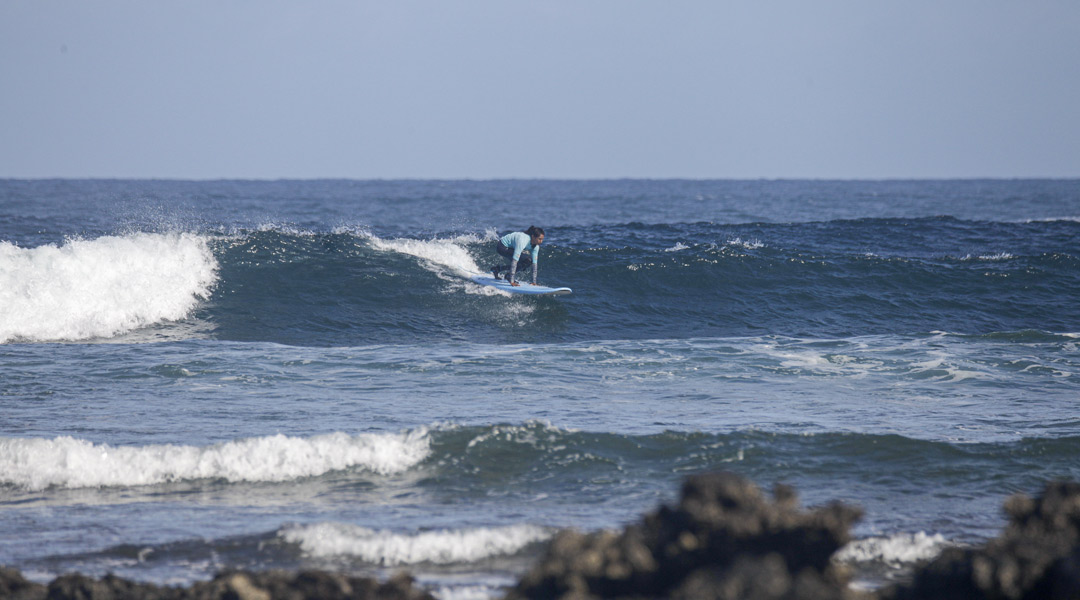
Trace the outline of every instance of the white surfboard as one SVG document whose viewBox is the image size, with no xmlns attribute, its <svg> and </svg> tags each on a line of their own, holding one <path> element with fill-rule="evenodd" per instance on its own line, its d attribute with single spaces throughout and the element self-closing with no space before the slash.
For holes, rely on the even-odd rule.
<svg viewBox="0 0 1080 600">
<path fill-rule="evenodd" d="M 472 275 L 469 279 L 478 284 L 496 288 L 506 292 L 514 294 L 535 295 L 564 295 L 571 294 L 572 290 L 567 287 L 561 287 L 555 288 L 537 285 L 532 285 L 526 282 L 519 281 L 519 286 L 511 286 L 507 281 L 500 279 L 496 279 L 489 275 Z"/>
</svg>

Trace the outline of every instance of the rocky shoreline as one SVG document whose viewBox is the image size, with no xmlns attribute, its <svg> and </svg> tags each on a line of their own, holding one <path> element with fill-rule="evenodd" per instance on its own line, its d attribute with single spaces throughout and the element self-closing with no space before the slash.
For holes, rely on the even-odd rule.
<svg viewBox="0 0 1080 600">
<path fill-rule="evenodd" d="M 777 485 L 771 499 L 750 481 L 732 473 L 710 473 L 685 479 L 677 506 L 663 506 L 620 532 L 583 533 L 564 530 L 552 540 L 540 561 L 507 592 L 507 600 L 618 598 L 653 598 L 783 600 L 1050 599 L 1080 599 L 1080 483 L 1050 482 L 1036 499 L 1017 494 L 1004 503 L 1009 523 L 999 536 L 980 548 L 950 548 L 915 571 L 912 581 L 874 591 L 852 590 L 850 573 L 830 557 L 850 539 L 850 528 L 861 516 L 860 509 L 837 502 L 809 510 L 800 509 L 794 489 Z M 181 588 L 134 582 L 113 576 L 95 579 L 75 574 L 58 577 L 47 585 L 27 581 L 17 570 L 0 568 L 0 598 L 18 600 L 414 600 L 434 598 L 404 573 L 383 582 L 321 571 L 281 572 L 222 572 L 210 581 Z"/>
</svg>

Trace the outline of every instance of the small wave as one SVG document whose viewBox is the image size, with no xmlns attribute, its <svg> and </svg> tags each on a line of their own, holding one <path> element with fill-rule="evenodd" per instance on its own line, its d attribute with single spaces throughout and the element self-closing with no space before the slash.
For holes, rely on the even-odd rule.
<svg viewBox="0 0 1080 600">
<path fill-rule="evenodd" d="M 924 531 L 911 534 L 901 534 L 888 537 L 874 537 L 853 541 L 839 550 L 834 557 L 838 561 L 850 563 L 859 563 L 874 562 L 883 563 L 893 567 L 932 559 L 950 544 L 941 534 L 928 535 Z"/>
<path fill-rule="evenodd" d="M 482 431 L 469 441 L 467 447 L 471 448 L 493 440 L 504 442 L 512 442 L 538 447 L 560 436 L 576 434 L 581 432 L 574 429 L 557 427 L 547 421 L 537 420 L 531 420 L 522 425 L 494 425 Z"/>
<path fill-rule="evenodd" d="M 404 471 L 424 460 L 429 454 L 429 437 L 426 429 L 396 434 L 362 434 L 351 436 L 342 432 L 303 438 L 280 435 L 252 438 L 205 446 L 161 445 L 137 446 L 111 446 L 65 436 L 52 439 L 36 438 L 0 438 L 0 482 L 33 491 L 51 487 L 72 488 L 149 485 L 199 479 L 222 479 L 232 482 L 281 482 L 351 468 L 361 468 L 380 474 L 390 474 Z"/>
<path fill-rule="evenodd" d="M 1024 220 L 1019 222 L 1026 223 L 1042 223 L 1065 222 L 1069 222 L 1080 223 L 1080 216 L 1064 216 L 1062 217 L 1054 217 L 1031 219 Z"/>
<path fill-rule="evenodd" d="M 681 242 L 678 242 L 673 246 L 664 250 L 666 252 L 676 252 L 684 250 L 689 249 L 689 247 Z"/>
<path fill-rule="evenodd" d="M 366 562 L 386 566 L 410 565 L 419 563 L 450 564 L 474 562 L 491 557 L 513 555 L 532 543 L 544 541 L 551 537 L 551 532 L 547 529 L 531 525 L 425 531 L 414 533 L 400 533 L 383 530 L 373 530 L 351 524 L 335 523 L 318 523 L 285 527 L 278 535 L 287 542 L 298 544 L 304 553 L 314 557 L 349 556 L 358 558 Z"/>
<path fill-rule="evenodd" d="M 108 236 L 90 240 L 72 240 L 61 246 L 49 245 L 24 249 L 8 242 L 0 243 L 0 343 L 16 340 L 37 341 L 69 341 L 110 337 L 160 322 L 187 318 L 201 299 L 208 298 L 217 280 L 218 265 L 205 237 L 186 233 L 155 234 L 138 233 L 121 237 Z"/>
</svg>

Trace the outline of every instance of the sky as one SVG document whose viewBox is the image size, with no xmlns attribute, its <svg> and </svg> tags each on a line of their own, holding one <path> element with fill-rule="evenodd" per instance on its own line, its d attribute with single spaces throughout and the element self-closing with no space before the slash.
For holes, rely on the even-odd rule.
<svg viewBox="0 0 1080 600">
<path fill-rule="evenodd" d="M 207 0 L 3 0 L 0 4 L 0 178 L 76 177 L 213 179 L 344 178 L 839 178 L 1080 177 L 1080 3 L 1075 0 L 736 1 L 716 0 L 413 0 L 357 1 Z"/>
</svg>

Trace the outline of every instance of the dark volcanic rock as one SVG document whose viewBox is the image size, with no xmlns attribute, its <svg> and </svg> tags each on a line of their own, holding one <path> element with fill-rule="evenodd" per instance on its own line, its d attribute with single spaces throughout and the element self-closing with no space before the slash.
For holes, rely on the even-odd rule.
<svg viewBox="0 0 1080 600">
<path fill-rule="evenodd" d="M 0 567 L 0 598 L 14 600 L 39 600 L 45 598 L 46 594 L 46 587 L 26 580 L 19 571 L 9 568 Z"/>
<path fill-rule="evenodd" d="M 728 472 L 689 477 L 683 485 L 680 503 L 676 508 L 663 507 L 620 533 L 603 532 L 586 535 L 568 530 L 556 536 L 541 563 L 524 576 L 508 597 L 512 599 L 656 598 L 789 599 L 831 599 L 854 598 L 859 595 L 848 589 L 846 575 L 830 562 L 831 555 L 849 540 L 849 528 L 861 515 L 860 510 L 837 503 L 808 512 L 799 510 L 793 489 L 779 485 L 771 503 L 752 482 Z"/>
<path fill-rule="evenodd" d="M 916 573 L 912 583 L 885 591 L 883 597 L 899 600 L 911 600 L 924 598 L 947 599 L 970 599 L 1051 600 L 1080 598 L 1080 484 L 1058 482 L 1047 485 L 1041 497 L 1034 499 L 1020 494 L 1011 498 L 1004 504 L 1011 521 L 1002 534 L 979 549 L 949 549 Z"/>
<path fill-rule="evenodd" d="M 435 600 L 430 594 L 413 586 L 413 580 L 408 575 L 397 575 L 381 585 L 376 579 L 349 577 L 344 575 L 320 571 L 303 571 L 295 574 L 272 572 L 253 573 L 245 572 L 223 573 L 210 582 L 195 584 L 190 591 L 191 595 L 183 598 L 194 600 L 365 600 Z"/>
<path fill-rule="evenodd" d="M 219 574 L 212 581 L 195 583 L 189 588 L 162 587 L 151 584 L 133 582 L 109 574 L 100 580 L 76 574 L 64 575 L 53 580 L 48 587 L 26 581 L 18 571 L 0 568 L 0 598 L 17 600 L 435 600 L 430 594 L 413 586 L 413 580 L 405 575 L 399 575 L 382 584 L 374 579 L 353 577 L 318 571 L 307 571 L 294 574 L 279 572 L 228 572 Z"/>
</svg>

